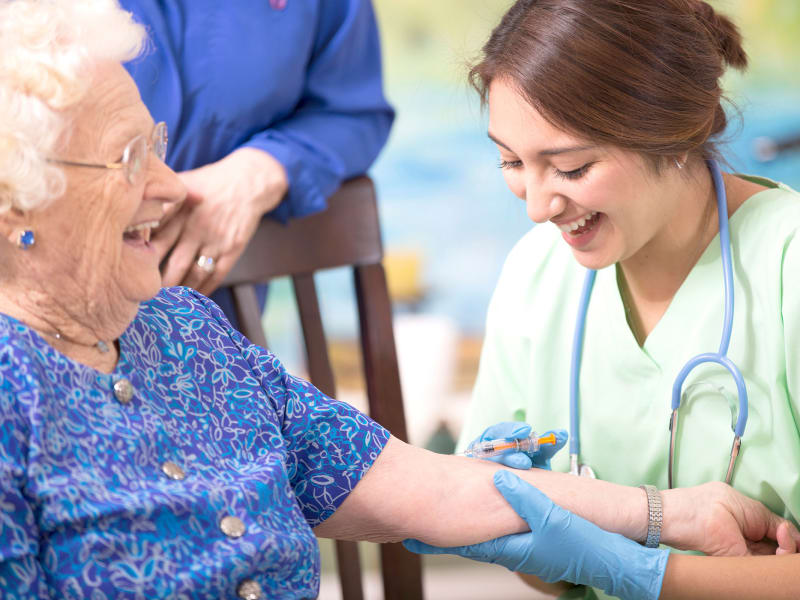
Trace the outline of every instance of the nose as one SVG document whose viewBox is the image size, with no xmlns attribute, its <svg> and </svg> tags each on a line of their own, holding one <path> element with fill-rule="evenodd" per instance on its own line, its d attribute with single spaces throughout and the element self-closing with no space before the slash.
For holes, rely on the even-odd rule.
<svg viewBox="0 0 800 600">
<path fill-rule="evenodd" d="M 148 166 L 147 181 L 145 187 L 145 198 L 155 200 L 167 204 L 181 202 L 187 197 L 187 190 L 183 182 L 171 168 L 155 156 L 151 155 Z"/>
<path fill-rule="evenodd" d="M 525 197 L 527 213 L 530 219 L 536 223 L 543 223 L 562 213 L 566 207 L 567 203 L 567 199 L 561 194 L 546 184 L 542 185 L 539 181 L 528 181 L 526 186 Z"/>
</svg>

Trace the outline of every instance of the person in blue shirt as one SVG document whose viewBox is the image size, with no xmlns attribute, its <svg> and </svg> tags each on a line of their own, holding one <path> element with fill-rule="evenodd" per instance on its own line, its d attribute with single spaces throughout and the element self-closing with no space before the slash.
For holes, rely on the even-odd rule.
<svg viewBox="0 0 800 600">
<path fill-rule="evenodd" d="M 167 164 L 179 173 L 188 190 L 187 202 L 165 219 L 155 236 L 170 253 L 163 268 L 164 285 L 188 285 L 206 294 L 212 294 L 238 259 L 265 213 L 283 221 L 325 210 L 326 200 L 345 179 L 365 173 L 386 141 L 395 114 L 383 96 L 379 36 L 370 0 L 297 0 L 261 2 L 201 0 L 122 0 L 121 4 L 147 27 L 154 46 L 142 57 L 126 65 L 137 84 L 144 102 L 156 119 L 166 121 L 171 136 Z M 233 321 L 234 314 L 230 291 L 223 289 L 211 296 Z M 260 289 L 263 305 L 266 289 Z"/>
</svg>

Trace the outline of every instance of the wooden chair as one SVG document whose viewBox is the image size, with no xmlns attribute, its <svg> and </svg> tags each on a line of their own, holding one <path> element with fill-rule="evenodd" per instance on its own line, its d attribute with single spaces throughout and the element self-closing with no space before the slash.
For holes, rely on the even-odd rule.
<svg viewBox="0 0 800 600">
<path fill-rule="evenodd" d="M 314 281 L 314 272 L 349 265 L 353 270 L 360 329 L 360 338 L 370 415 L 400 439 L 407 439 L 398 368 L 392 326 L 391 307 L 385 275 L 381 262 L 383 255 L 374 186 L 369 178 L 362 177 L 347 181 L 330 200 L 327 211 L 282 224 L 267 218 L 262 222 L 246 250 L 224 282 L 232 287 L 237 315 L 243 332 L 252 342 L 267 347 L 254 286 L 280 276 L 291 276 L 301 322 L 311 382 L 328 396 L 336 397 L 334 377 L 328 353 Z M 423 598 L 420 557 L 405 550 L 401 544 L 383 544 L 380 549 L 385 600 L 414 600 Z M 344 600 L 359 600 L 363 598 L 361 575 L 357 544 L 350 542 L 336 542 L 337 563 Z"/>
</svg>

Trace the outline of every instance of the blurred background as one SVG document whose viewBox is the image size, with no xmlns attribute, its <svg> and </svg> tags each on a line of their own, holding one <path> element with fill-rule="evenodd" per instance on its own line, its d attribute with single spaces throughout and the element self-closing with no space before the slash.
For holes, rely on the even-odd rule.
<svg viewBox="0 0 800 600">
<path fill-rule="evenodd" d="M 389 282 L 395 305 L 395 332 L 411 442 L 440 451 L 452 451 L 477 368 L 486 308 L 506 253 L 531 226 L 522 203 L 507 190 L 497 166 L 498 154 L 486 136 L 486 118 L 466 80 L 466 67 L 511 2 L 506 0 L 373 0 L 382 34 L 386 94 L 398 113 L 390 140 L 371 172 L 377 186 Z M 800 136 L 800 0 L 722 0 L 711 3 L 736 20 L 743 34 L 751 65 L 746 75 L 730 74 L 725 88 L 741 118 L 731 120 L 726 155 L 734 170 L 778 179 L 800 190 L 800 148 L 780 150 L 786 141 Z M 316 279 L 340 398 L 362 408 L 366 406 L 360 378 L 361 366 L 356 347 L 358 332 L 351 278 L 347 273 L 334 271 Z M 426 590 L 429 598 L 466 600 L 500 594 L 507 600 L 537 597 L 503 569 L 441 558 L 426 564 Z M 272 285 L 264 322 L 272 349 L 294 373 L 303 374 L 305 369 L 291 287 L 286 280 Z M 325 571 L 320 599 L 340 598 L 327 545 L 322 545 Z M 367 598 L 382 598 L 377 578 L 367 582 Z M 374 551 L 367 545 L 362 553 L 366 566 L 375 565 Z"/>
</svg>

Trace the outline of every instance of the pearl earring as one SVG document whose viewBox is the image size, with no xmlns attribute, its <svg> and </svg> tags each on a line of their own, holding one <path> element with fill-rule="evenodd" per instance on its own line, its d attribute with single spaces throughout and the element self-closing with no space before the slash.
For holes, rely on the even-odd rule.
<svg viewBox="0 0 800 600">
<path fill-rule="evenodd" d="M 22 250 L 27 250 L 35 244 L 35 240 L 34 231 L 26 229 L 19 233 L 17 243 L 17 247 Z"/>
</svg>

